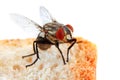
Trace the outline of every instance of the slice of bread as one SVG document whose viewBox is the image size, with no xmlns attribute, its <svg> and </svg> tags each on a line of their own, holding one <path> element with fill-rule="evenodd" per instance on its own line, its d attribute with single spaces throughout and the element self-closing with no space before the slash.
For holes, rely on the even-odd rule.
<svg viewBox="0 0 120 80">
<path fill-rule="evenodd" d="M 96 80 L 96 57 L 97 59 L 96 50 L 96 45 L 82 38 L 77 38 L 77 41 L 80 41 L 80 43 L 77 43 L 71 48 L 69 58 L 69 62 L 65 65 L 64 66 L 63 61 L 60 54 L 58 50 L 54 45 L 49 48 L 48 50 L 44 51 L 43 51 L 39 49 L 39 52 L 40 60 L 39 60 L 33 65 L 27 68 L 25 66 L 31 63 L 36 59 L 36 55 L 22 59 L 22 56 L 33 53 L 33 48 L 32 44 L 35 39 L 27 39 L 5 40 L 1 40 L 0 43 L 0 80 Z M 62 51 L 65 58 L 66 60 L 66 57 L 67 49 L 70 44 L 66 43 L 64 44 L 60 44 L 60 48 Z"/>
</svg>

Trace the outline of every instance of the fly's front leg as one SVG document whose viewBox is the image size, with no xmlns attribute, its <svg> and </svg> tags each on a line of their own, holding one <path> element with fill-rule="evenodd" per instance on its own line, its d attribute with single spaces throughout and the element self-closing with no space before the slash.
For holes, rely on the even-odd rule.
<svg viewBox="0 0 120 80">
<path fill-rule="evenodd" d="M 59 51 L 62 57 L 64 65 L 65 63 L 66 65 L 64 57 L 62 53 L 62 52 L 59 47 L 59 44 L 58 41 L 55 45 Z"/>
<path fill-rule="evenodd" d="M 32 64 L 26 65 L 26 68 L 30 66 L 31 66 L 36 63 L 39 58 L 39 55 L 37 46 L 38 42 L 36 41 L 34 41 L 33 44 L 33 49 L 34 53 L 32 54 L 27 55 L 22 57 L 23 58 L 31 56 L 36 54 L 37 58 L 36 59 Z"/>
<path fill-rule="evenodd" d="M 76 39 L 74 38 L 74 39 L 70 40 L 68 42 L 70 42 L 72 44 L 68 47 L 68 49 L 67 49 L 67 60 L 66 61 L 69 62 L 69 51 L 76 42 Z M 72 42 L 72 43 L 71 42 Z"/>
</svg>

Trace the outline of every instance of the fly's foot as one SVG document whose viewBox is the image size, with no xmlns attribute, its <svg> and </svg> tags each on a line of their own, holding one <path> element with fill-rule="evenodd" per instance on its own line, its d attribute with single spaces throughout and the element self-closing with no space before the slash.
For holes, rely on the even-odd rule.
<svg viewBox="0 0 120 80">
<path fill-rule="evenodd" d="M 68 58 L 66 61 L 67 62 L 69 62 Z"/>
</svg>

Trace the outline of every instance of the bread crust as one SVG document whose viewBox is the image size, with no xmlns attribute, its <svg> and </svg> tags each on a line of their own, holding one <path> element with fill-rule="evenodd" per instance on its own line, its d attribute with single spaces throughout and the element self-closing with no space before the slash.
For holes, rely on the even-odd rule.
<svg viewBox="0 0 120 80">
<path fill-rule="evenodd" d="M 10 80 L 39 80 L 37 79 L 44 80 L 96 80 L 96 68 L 97 54 L 96 45 L 87 40 L 83 39 L 84 38 L 77 37 L 77 41 L 80 41 L 80 43 L 75 44 L 70 51 L 70 60 L 68 64 L 64 65 L 63 66 L 61 57 L 57 51 L 56 49 L 54 53 L 55 46 L 46 51 L 45 52 L 40 50 L 40 55 L 43 55 L 43 56 L 41 56 L 41 60 L 38 61 L 37 64 L 26 69 L 25 66 L 26 64 L 31 63 L 34 59 L 36 57 L 30 57 L 26 59 L 24 59 L 20 58 L 26 54 L 34 53 L 33 52 L 32 45 L 34 40 L 35 40 L 34 38 L 24 39 L 20 39 L 4 40 L 0 40 L 0 78 L 2 74 L 4 78 L 6 78 Z M 66 48 L 67 48 L 69 44 L 63 44 L 59 47 L 63 50 L 62 51 L 66 53 Z M 56 57 L 55 60 L 49 59 L 49 63 L 46 61 L 44 60 L 46 60 L 52 56 L 55 55 L 53 58 Z M 50 72 L 46 70 L 50 70 L 52 72 L 48 73 L 46 72 Z M 51 76 L 50 75 L 53 76 L 54 77 L 49 77 Z M 44 57 L 44 59 L 42 59 L 42 57 Z M 50 56 L 45 56 L 48 55 Z M 45 66 L 48 65 L 50 66 Z M 64 55 L 66 55 L 65 53 Z M 54 54 L 55 53 L 57 54 Z M 48 69 L 49 68 L 51 69 Z"/>
</svg>

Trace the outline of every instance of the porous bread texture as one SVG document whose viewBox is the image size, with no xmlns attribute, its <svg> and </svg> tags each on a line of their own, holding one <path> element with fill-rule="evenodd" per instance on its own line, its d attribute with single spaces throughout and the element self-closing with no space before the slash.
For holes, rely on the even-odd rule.
<svg viewBox="0 0 120 80">
<path fill-rule="evenodd" d="M 85 40 L 82 38 L 77 38 L 77 41 L 80 41 L 80 43 L 76 44 L 71 48 L 69 58 L 70 62 L 65 65 L 64 66 L 63 61 L 59 52 L 55 46 L 54 45 L 46 51 L 39 50 L 40 61 L 39 59 L 33 66 L 27 68 L 24 66 L 31 63 L 36 59 L 36 55 L 23 59 L 22 60 L 22 56 L 33 53 L 33 48 L 32 44 L 35 39 L 26 39 L 20 40 L 22 39 L 10 40 L 1 40 L 0 43 L 0 80 L 39 80 L 96 80 L 96 65 L 97 53 L 95 44 L 94 44 L 89 41 Z M 65 58 L 66 59 L 67 48 L 68 48 L 70 44 L 64 43 L 66 44 L 60 44 L 60 48 L 62 51 Z"/>
</svg>

